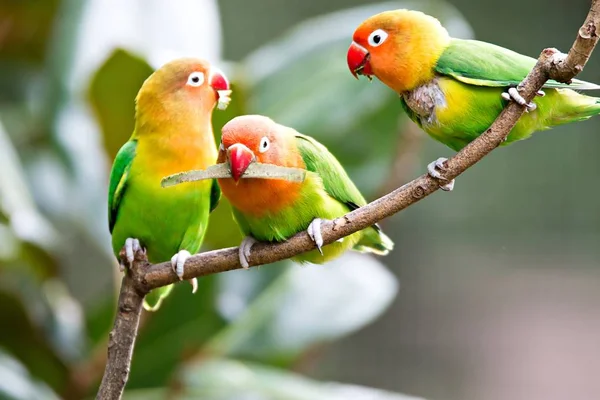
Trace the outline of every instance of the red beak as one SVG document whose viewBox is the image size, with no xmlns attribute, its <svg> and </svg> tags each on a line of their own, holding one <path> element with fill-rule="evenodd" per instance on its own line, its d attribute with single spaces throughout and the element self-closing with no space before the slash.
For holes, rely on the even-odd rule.
<svg viewBox="0 0 600 400">
<path fill-rule="evenodd" d="M 209 85 L 216 91 L 226 90 L 230 90 L 229 82 L 223 73 L 217 68 L 211 67 Z"/>
<path fill-rule="evenodd" d="M 353 41 L 350 46 L 348 50 L 347 56 L 347 60 L 348 66 L 350 70 L 354 77 L 358 79 L 358 75 L 372 75 L 371 67 L 369 62 L 370 56 L 369 52 L 363 47 L 359 45 Z"/>
<path fill-rule="evenodd" d="M 227 152 L 232 176 L 235 182 L 238 182 L 250 164 L 255 161 L 255 155 L 249 148 L 242 144 L 236 143 L 228 148 Z"/>
</svg>

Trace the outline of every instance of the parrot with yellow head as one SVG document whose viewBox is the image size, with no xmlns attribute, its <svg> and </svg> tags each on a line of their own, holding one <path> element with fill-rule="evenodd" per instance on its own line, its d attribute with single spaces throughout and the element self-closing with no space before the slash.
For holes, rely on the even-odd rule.
<svg viewBox="0 0 600 400">
<path fill-rule="evenodd" d="M 121 261 L 122 267 L 131 267 L 136 251 L 145 251 L 150 262 L 157 263 L 170 260 L 176 274 L 183 279 L 185 260 L 200 249 L 207 227 L 210 212 L 216 207 L 220 197 L 219 188 L 215 180 L 186 183 L 180 186 L 163 189 L 160 182 L 164 176 L 190 169 L 202 169 L 214 164 L 217 157 L 217 149 L 214 139 L 211 118 L 214 107 L 224 108 L 228 105 L 231 92 L 228 81 L 222 73 L 205 61 L 191 58 L 183 58 L 167 63 L 152 74 L 143 84 L 136 98 L 135 128 L 130 140 L 123 145 L 115 158 L 111 172 L 108 198 L 109 228 L 112 235 L 112 245 L 116 258 L 124 248 L 124 257 Z M 172 289 L 171 285 L 151 291 L 145 298 L 144 307 L 149 310 L 155 310 Z M 194 291 L 197 283 L 193 279 Z"/>
</svg>

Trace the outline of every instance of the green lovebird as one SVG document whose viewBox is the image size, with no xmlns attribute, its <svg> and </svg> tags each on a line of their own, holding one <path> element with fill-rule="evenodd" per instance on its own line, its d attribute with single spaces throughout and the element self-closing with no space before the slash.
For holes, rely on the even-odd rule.
<svg viewBox="0 0 600 400">
<path fill-rule="evenodd" d="M 231 202 L 234 218 L 246 236 L 240 247 L 240 264 L 247 269 L 251 247 L 256 241 L 277 242 L 284 241 L 300 231 L 307 230 L 318 249 L 296 256 L 293 260 L 301 262 L 322 263 L 338 256 L 348 249 L 385 255 L 393 248 L 393 243 L 376 225 L 355 233 L 329 245 L 324 246 L 320 226 L 323 219 L 335 219 L 367 203 L 336 158 L 321 144 L 311 137 L 299 133 L 293 129 L 276 123 L 267 117 L 256 115 L 236 117 L 223 126 L 218 163 L 228 163 L 232 177 L 218 179 L 223 195 Z M 297 182 L 279 179 L 243 178 L 244 173 L 253 162 L 306 170 L 305 181 Z"/>
<path fill-rule="evenodd" d="M 598 90 L 600 85 L 574 79 L 570 85 L 550 80 L 530 105 L 520 96 L 517 87 L 535 65 L 537 60 L 498 46 L 480 41 L 451 38 L 446 30 L 437 19 L 417 11 L 403 10 L 382 12 L 367 19 L 355 30 L 347 55 L 347 63 L 353 75 L 374 76 L 400 95 L 401 103 L 408 116 L 433 138 L 453 149 L 458 151 L 486 130 L 498 116 L 508 101 L 513 100 L 527 107 L 528 112 L 519 121 L 510 133 L 505 144 L 530 137 L 535 131 L 548 129 L 556 125 L 583 120 L 600 113 L 600 99 L 580 94 L 570 88 L 578 90 Z M 428 166 L 430 174 L 439 178 L 438 168 L 443 169 L 443 158 Z"/>
<path fill-rule="evenodd" d="M 226 107 L 230 99 L 229 83 L 223 74 L 203 60 L 185 58 L 169 62 L 153 73 L 143 84 L 136 98 L 135 129 L 129 141 L 124 144 L 117 154 L 111 170 L 108 202 L 109 222 L 114 254 L 119 258 L 119 253 L 124 247 L 125 259 L 121 260 L 121 266 L 131 266 L 136 250 L 145 251 L 150 262 L 157 263 L 170 260 L 175 272 L 182 280 L 186 258 L 199 250 L 206 231 L 210 212 L 216 207 L 220 197 L 220 192 L 215 180 L 186 183 L 172 188 L 161 188 L 161 180 L 164 176 L 190 169 L 202 169 L 214 164 L 217 154 L 211 121 L 212 112 L 216 104 L 221 108 Z M 146 296 L 144 307 L 149 310 L 156 310 L 172 288 L 170 284 L 166 287 L 156 289 Z M 197 286 L 196 280 L 191 280 L 195 291 Z"/>
</svg>

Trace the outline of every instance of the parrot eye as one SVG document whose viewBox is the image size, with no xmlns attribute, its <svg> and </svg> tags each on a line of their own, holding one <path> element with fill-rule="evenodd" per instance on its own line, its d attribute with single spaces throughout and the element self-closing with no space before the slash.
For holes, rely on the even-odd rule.
<svg viewBox="0 0 600 400">
<path fill-rule="evenodd" d="M 266 136 L 262 138 L 259 147 L 259 152 L 262 153 L 266 152 L 269 148 L 270 144 L 268 137 L 267 138 Z"/>
<path fill-rule="evenodd" d="M 368 38 L 368 42 L 370 46 L 376 47 L 382 44 L 387 39 L 388 35 L 385 31 L 381 29 L 377 29 L 370 34 Z"/>
<path fill-rule="evenodd" d="M 203 73 L 201 72 L 197 72 L 197 71 L 191 73 L 188 78 L 187 85 L 195 87 L 201 86 L 204 82 L 205 78 Z"/>
</svg>

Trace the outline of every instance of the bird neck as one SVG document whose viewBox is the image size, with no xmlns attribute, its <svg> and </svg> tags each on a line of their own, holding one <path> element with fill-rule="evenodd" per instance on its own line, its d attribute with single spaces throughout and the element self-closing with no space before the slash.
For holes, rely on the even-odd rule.
<svg viewBox="0 0 600 400">
<path fill-rule="evenodd" d="M 140 113 L 136 121 L 136 128 L 133 138 L 138 140 L 137 159 L 151 171 L 158 173 L 164 176 L 183 171 L 194 169 L 204 169 L 215 163 L 217 156 L 217 151 L 211 121 L 211 110 L 190 110 L 186 113 L 178 109 L 173 112 L 160 112 L 150 116 Z"/>
<path fill-rule="evenodd" d="M 431 29 L 413 29 L 409 40 L 403 42 L 401 45 L 403 49 L 402 55 L 390 54 L 390 58 L 384 63 L 385 67 L 377 75 L 380 80 L 399 94 L 410 91 L 432 80 L 435 76 L 435 68 L 438 61 L 443 53 L 450 44 L 451 39 L 446 30 L 440 25 L 438 26 L 432 26 Z"/>
<path fill-rule="evenodd" d="M 250 179 L 242 179 L 236 183 L 231 179 L 219 179 L 219 184 L 224 195 L 230 201 L 231 205 L 247 216 L 258 218 L 268 215 L 274 215 L 293 206 L 297 201 L 301 195 L 302 183 L 279 180 L 248 178 Z"/>
</svg>

